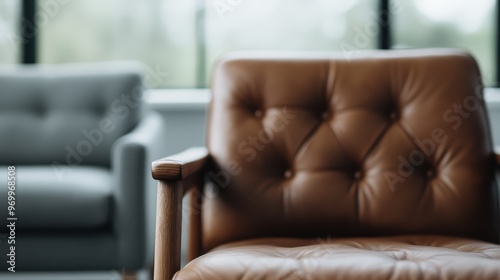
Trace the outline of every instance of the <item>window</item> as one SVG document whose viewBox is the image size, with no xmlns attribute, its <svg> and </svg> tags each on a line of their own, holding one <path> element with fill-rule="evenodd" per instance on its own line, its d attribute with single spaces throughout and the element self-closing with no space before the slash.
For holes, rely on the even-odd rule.
<svg viewBox="0 0 500 280">
<path fill-rule="evenodd" d="M 20 9 L 19 11 L 20 5 L 19 6 L 20 1 L 16 0 L 0 0 L 0 35 L 0 58 L 0 63 L 6 64 L 10 64 L 17 63 L 19 59 L 20 55 L 20 48 L 21 40 L 18 40 L 18 28 Z"/>
<path fill-rule="evenodd" d="M 458 47 L 466 49 L 474 55 L 480 66 L 484 82 L 488 85 L 493 84 L 495 72 L 495 0 L 477 0 L 473 1 L 467 0 L 407 0 L 401 2 L 400 13 L 394 17 L 393 26 L 394 39 L 393 48 L 451 47 Z"/>
<path fill-rule="evenodd" d="M 196 45 L 194 32 L 196 9 L 196 1 L 158 0 L 73 0 L 59 7 L 54 14 L 40 30 L 39 41 L 39 62 L 49 64 L 71 62 L 84 62 L 108 60 L 140 60 L 153 71 L 169 72 L 165 79 L 160 79 L 156 87 L 193 87 L 196 83 Z M 45 5 L 50 2 L 39 1 L 40 5 Z M 50 10 L 41 6 L 39 10 Z"/>
<path fill-rule="evenodd" d="M 210 70 L 217 57 L 229 51 L 246 49 L 342 51 L 346 56 L 363 49 L 390 48 L 457 47 L 470 51 L 478 60 L 486 85 L 493 86 L 499 79 L 500 51 L 497 45 L 498 30 L 500 25 L 497 15 L 498 6 L 495 0 L 309 0 L 197 0 L 187 1 L 165 0 L 0 0 L 0 63 L 17 63 L 21 56 L 23 61 L 49 64 L 129 59 L 142 61 L 153 71 L 169 72 L 167 78 L 154 86 L 160 88 L 180 88 L 207 87 Z M 11 40 L 8 34 L 19 34 L 26 29 L 26 22 L 34 26 L 34 40 Z M 30 2 L 36 9 L 25 9 Z"/>
<path fill-rule="evenodd" d="M 307 1 L 299 0 L 262 0 L 232 1 L 238 4 L 224 8 L 223 4 L 231 3 L 231 1 L 218 1 L 206 0 L 206 19 L 207 73 L 217 57 L 229 51 L 245 49 L 300 50 L 322 51 L 335 50 L 354 51 L 362 49 L 372 49 L 377 48 L 377 37 L 370 33 L 363 42 L 357 42 L 355 36 L 358 29 L 362 29 L 367 21 L 375 21 L 377 14 L 377 3 L 373 0 L 311 0 Z"/>
</svg>

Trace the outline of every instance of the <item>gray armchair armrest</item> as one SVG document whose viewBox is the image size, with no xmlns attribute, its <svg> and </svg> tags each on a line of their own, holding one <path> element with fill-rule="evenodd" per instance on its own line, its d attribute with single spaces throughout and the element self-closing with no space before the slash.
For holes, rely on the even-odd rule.
<svg viewBox="0 0 500 280">
<path fill-rule="evenodd" d="M 497 241 L 498 244 L 500 244 L 500 147 L 495 147 L 494 149 L 494 153 L 496 165 L 496 167 L 497 165 L 495 177 L 496 175 L 496 185 L 497 189 L 495 190 L 496 192 L 496 197 L 494 198 L 495 202 L 494 204 L 496 207 L 495 215 L 496 223 L 495 222 L 496 227 L 495 229 L 498 234 Z"/>
<path fill-rule="evenodd" d="M 165 124 L 161 116 L 156 113 L 149 113 L 131 132 L 121 137 L 114 143 L 112 151 L 112 169 L 115 177 L 114 196 L 115 213 L 116 217 L 113 227 L 114 231 L 118 236 L 118 247 L 120 252 L 121 262 L 127 265 L 126 269 L 139 269 L 152 263 L 154 248 L 154 242 L 155 193 L 152 186 L 156 184 L 149 174 L 149 163 L 153 159 L 164 153 L 165 145 L 162 145 L 165 138 Z"/>
</svg>

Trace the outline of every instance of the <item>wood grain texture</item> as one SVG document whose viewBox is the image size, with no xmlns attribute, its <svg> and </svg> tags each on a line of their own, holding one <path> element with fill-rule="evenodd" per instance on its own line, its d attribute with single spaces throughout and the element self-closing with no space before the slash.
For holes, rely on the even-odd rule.
<svg viewBox="0 0 500 280">
<path fill-rule="evenodd" d="M 190 204 L 188 213 L 189 217 L 188 247 L 187 254 L 187 263 L 199 256 L 203 253 L 202 244 L 202 219 L 203 189 L 203 174 L 200 173 L 192 182 L 193 186 L 190 191 L 189 204 Z"/>
<path fill-rule="evenodd" d="M 182 207 L 183 187 L 179 186 L 182 182 L 173 182 L 159 181 L 158 185 L 157 208 L 156 229 L 155 252 L 154 275 L 154 280 L 170 280 L 180 268 L 181 250 Z"/>
<path fill-rule="evenodd" d="M 208 161 L 209 155 L 208 150 L 204 147 L 198 147 L 192 148 L 178 154 L 166 157 L 162 159 L 154 161 L 152 164 L 152 175 L 154 179 L 159 180 L 172 181 L 184 179 L 196 172 L 204 168 Z"/>
<path fill-rule="evenodd" d="M 126 272 L 122 272 L 121 275 L 121 280 L 137 280 L 137 276 L 136 272 L 132 272 L 128 271 Z"/>
</svg>

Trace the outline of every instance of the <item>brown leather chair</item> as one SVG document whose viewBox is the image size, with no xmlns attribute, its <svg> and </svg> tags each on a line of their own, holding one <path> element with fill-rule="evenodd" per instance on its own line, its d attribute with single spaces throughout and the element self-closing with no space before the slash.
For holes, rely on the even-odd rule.
<svg viewBox="0 0 500 280">
<path fill-rule="evenodd" d="M 500 279 L 498 192 L 495 177 L 499 162 L 493 150 L 479 71 L 476 62 L 466 53 L 455 50 L 414 50 L 410 51 L 377 51 L 358 54 L 346 60 L 342 54 L 306 55 L 275 53 L 236 53 L 224 57 L 215 68 L 212 86 L 213 95 L 208 116 L 207 148 L 194 149 L 153 163 L 153 177 L 159 181 L 158 199 L 155 279 L 187 279 Z M 180 272 L 181 203 L 183 195 L 191 192 L 189 262 Z"/>
</svg>

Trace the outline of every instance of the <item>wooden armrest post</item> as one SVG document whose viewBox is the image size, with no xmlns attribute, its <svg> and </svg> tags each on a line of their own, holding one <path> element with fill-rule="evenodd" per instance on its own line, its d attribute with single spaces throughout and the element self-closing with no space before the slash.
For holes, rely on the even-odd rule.
<svg viewBox="0 0 500 280">
<path fill-rule="evenodd" d="M 154 280 L 170 280 L 180 268 L 181 252 L 182 212 L 182 199 L 185 194 L 192 190 L 202 190 L 203 180 L 203 170 L 209 158 L 209 154 L 207 148 L 192 148 L 180 153 L 152 162 L 152 175 L 154 179 L 158 180 L 156 226 L 155 249 L 154 276 Z M 190 239 L 199 239 L 192 242 L 193 247 L 190 251 L 190 257 L 195 256 L 200 250 L 201 246 L 200 233 L 201 229 L 200 225 L 194 225 L 194 231 L 198 234 L 192 234 Z M 195 217 L 190 214 L 192 220 L 198 223 L 202 222 L 199 216 Z M 201 204 L 193 209 L 201 210 Z M 198 196 L 202 194 L 198 191 Z"/>
<path fill-rule="evenodd" d="M 154 280 L 168 280 L 172 279 L 175 273 L 180 270 L 181 250 L 181 231 L 182 217 L 182 207 L 183 187 L 178 185 L 183 183 L 179 181 L 158 181 L 157 204 L 156 229 L 155 247 L 154 274 Z"/>
</svg>

